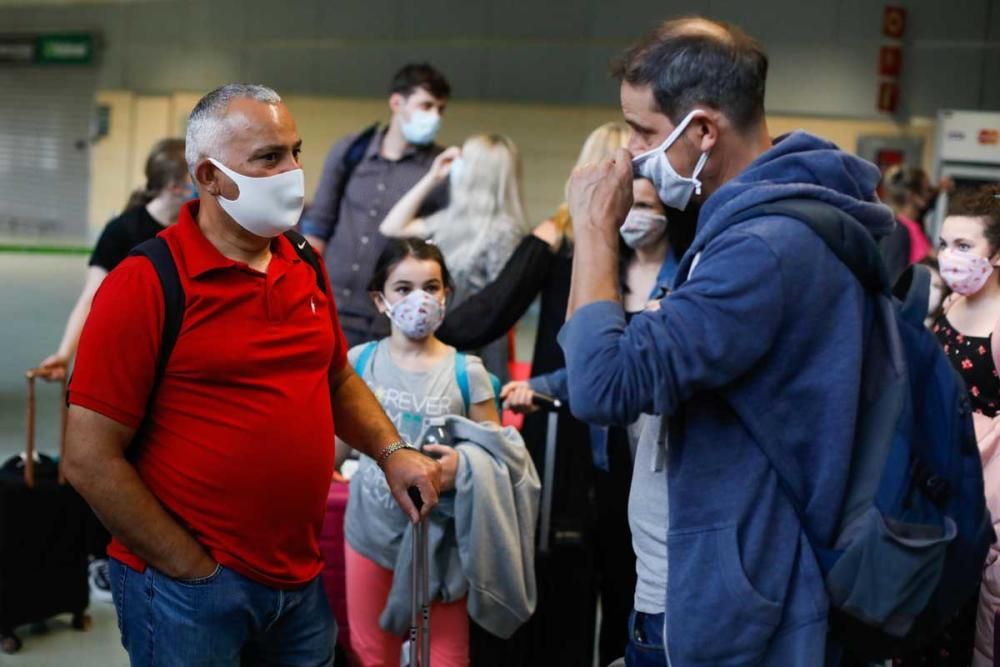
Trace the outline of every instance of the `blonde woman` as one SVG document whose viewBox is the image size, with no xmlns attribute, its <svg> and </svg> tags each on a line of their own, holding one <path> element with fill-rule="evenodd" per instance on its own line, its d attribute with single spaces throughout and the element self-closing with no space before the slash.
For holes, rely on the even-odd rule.
<svg viewBox="0 0 1000 667">
<path fill-rule="evenodd" d="M 461 148 L 450 148 L 437 157 L 428 172 L 391 210 L 380 226 L 380 233 L 390 237 L 414 236 L 431 239 L 442 251 L 453 275 L 456 287 L 451 306 L 456 305 L 494 280 L 526 233 L 520 186 L 521 172 L 517 149 L 511 139 L 497 134 L 478 134 L 467 139 Z M 450 181 L 449 206 L 425 219 L 417 217 L 424 199 L 446 179 Z"/>
<path fill-rule="evenodd" d="M 582 148 L 576 163 L 577 167 L 610 159 L 619 148 L 627 148 L 628 141 L 632 130 L 622 122 L 608 122 L 595 129 L 587 138 Z M 566 237 L 572 243 L 572 223 L 568 205 L 565 200 L 557 209 L 551 220 Z M 565 188 L 568 189 L 568 180 Z"/>
<path fill-rule="evenodd" d="M 590 452 L 591 429 L 564 410 L 558 414 L 557 446 L 552 525 L 575 537 L 551 556 L 538 559 L 539 604 L 523 636 L 541 638 L 522 648 L 491 644 L 489 638 L 473 635 L 474 654 L 491 656 L 475 663 L 487 666 L 508 664 L 593 664 L 594 611 L 600 595 L 602 610 L 599 664 L 607 664 L 624 653 L 635 581 L 635 561 L 628 530 L 627 501 L 631 462 L 611 451 L 609 471 L 595 469 Z M 531 370 L 532 382 L 510 382 L 501 392 L 511 406 L 534 388 L 546 393 L 563 394 L 565 361 L 556 337 L 564 321 L 570 290 L 573 248 L 568 208 L 563 204 L 522 243 L 496 280 L 449 314 L 436 336 L 459 349 L 471 349 L 508 331 L 538 295 L 542 298 Z M 617 149 L 627 147 L 631 131 L 624 123 L 614 122 L 597 127 L 586 139 L 577 159 L 577 166 L 610 159 Z M 546 438 L 547 415 L 527 414 L 522 433 L 537 462 L 541 458 Z"/>
</svg>

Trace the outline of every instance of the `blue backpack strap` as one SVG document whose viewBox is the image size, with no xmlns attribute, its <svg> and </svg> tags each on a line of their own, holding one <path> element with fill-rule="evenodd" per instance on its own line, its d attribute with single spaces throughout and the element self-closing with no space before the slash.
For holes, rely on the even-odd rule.
<svg viewBox="0 0 1000 667">
<path fill-rule="evenodd" d="M 906 269 L 894 288 L 896 296 L 901 300 L 900 315 L 915 326 L 921 326 L 928 313 L 931 284 L 930 268 L 915 263 Z"/>
<path fill-rule="evenodd" d="M 461 352 L 456 352 L 455 362 L 456 374 L 456 378 L 465 408 L 465 414 L 468 415 L 471 405 L 471 394 L 469 384 L 467 364 L 467 356 Z"/>
<path fill-rule="evenodd" d="M 766 216 L 781 216 L 795 219 L 803 223 L 819 236 L 839 260 L 847 266 L 868 292 L 891 295 L 891 284 L 878 246 L 870 232 L 850 215 L 831 204 L 816 199 L 789 199 L 770 202 L 754 206 L 738 214 L 731 224 Z"/>
<path fill-rule="evenodd" d="M 377 341 L 371 341 L 362 349 L 354 365 L 354 369 L 357 375 L 363 377 L 365 368 L 367 367 L 371 360 L 377 347 L 378 343 Z"/>
<path fill-rule="evenodd" d="M 488 373 L 493 388 L 495 401 L 498 414 L 502 416 L 503 410 L 500 395 L 502 387 L 500 379 L 494 373 Z"/>
<path fill-rule="evenodd" d="M 167 243 L 160 237 L 155 237 L 137 245 L 129 255 L 146 257 L 152 264 L 159 279 L 164 299 L 164 319 L 153 391 L 150 396 L 150 402 L 155 394 L 155 389 L 162 378 L 168 361 L 180 333 L 185 307 L 185 296 L 175 261 Z"/>
<path fill-rule="evenodd" d="M 456 352 L 456 358 L 455 362 L 456 370 L 456 378 L 463 400 L 465 407 L 465 412 L 467 417 L 472 404 L 470 387 L 469 386 L 467 357 L 464 353 Z M 500 398 L 501 384 L 500 380 L 495 374 L 487 372 L 488 376 L 490 380 L 493 390 L 498 413 L 502 413 L 502 407 Z"/>
</svg>

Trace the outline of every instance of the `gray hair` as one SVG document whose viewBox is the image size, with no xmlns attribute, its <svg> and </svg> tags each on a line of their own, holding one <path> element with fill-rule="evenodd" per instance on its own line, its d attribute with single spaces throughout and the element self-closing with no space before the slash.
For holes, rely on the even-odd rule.
<svg viewBox="0 0 1000 667">
<path fill-rule="evenodd" d="M 222 146 L 229 128 L 225 115 L 230 103 L 236 99 L 249 99 L 268 104 L 279 104 L 282 98 L 271 88 L 261 85 L 232 83 L 220 87 L 210 92 L 200 99 L 193 109 L 189 117 L 186 134 L 185 159 L 193 179 L 196 164 L 202 159 L 209 157 L 222 159 Z"/>
</svg>

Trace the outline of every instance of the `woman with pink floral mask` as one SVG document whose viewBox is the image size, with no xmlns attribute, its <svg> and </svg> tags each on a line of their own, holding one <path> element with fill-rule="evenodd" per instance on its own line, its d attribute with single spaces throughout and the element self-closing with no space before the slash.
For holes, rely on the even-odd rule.
<svg viewBox="0 0 1000 667">
<path fill-rule="evenodd" d="M 991 351 L 991 339 L 1000 317 L 1000 273 L 996 270 L 1000 262 L 1000 200 L 994 198 L 1000 188 L 992 187 L 959 193 L 952 201 L 941 231 L 938 256 L 941 278 L 954 293 L 945 310 L 935 321 L 932 328 L 952 363 L 965 380 L 974 412 L 992 419 L 1000 410 L 1000 381 Z"/>
<path fill-rule="evenodd" d="M 996 455 L 1000 449 L 1000 378 L 997 371 L 1000 353 L 1000 282 L 1000 186 L 989 186 L 979 189 L 960 192 L 949 201 L 949 210 L 941 231 L 938 257 L 941 278 L 953 292 L 931 327 L 953 365 L 966 382 L 972 407 L 977 439 L 983 466 L 987 501 L 996 529 L 1000 529 L 1000 460 Z M 994 664 L 994 617 L 1000 606 L 1000 547 L 994 545 L 987 557 L 979 600 L 974 618 L 971 604 L 949 628 L 949 652 L 957 660 L 948 664 L 972 664 L 977 667 Z M 969 656 L 973 626 L 975 630 L 975 653 Z"/>
</svg>

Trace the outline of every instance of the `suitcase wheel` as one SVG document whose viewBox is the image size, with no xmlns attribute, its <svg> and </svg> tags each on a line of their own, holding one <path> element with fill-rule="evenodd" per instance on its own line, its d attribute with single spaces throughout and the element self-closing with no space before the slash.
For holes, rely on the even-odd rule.
<svg viewBox="0 0 1000 667">
<path fill-rule="evenodd" d="M 86 632 L 90 630 L 92 621 L 90 615 L 83 612 L 73 614 L 72 620 L 72 626 L 74 630 Z"/>
<path fill-rule="evenodd" d="M 18 652 L 22 647 L 22 640 L 14 634 L 0 636 L 0 650 L 7 654 L 13 654 Z"/>
</svg>

